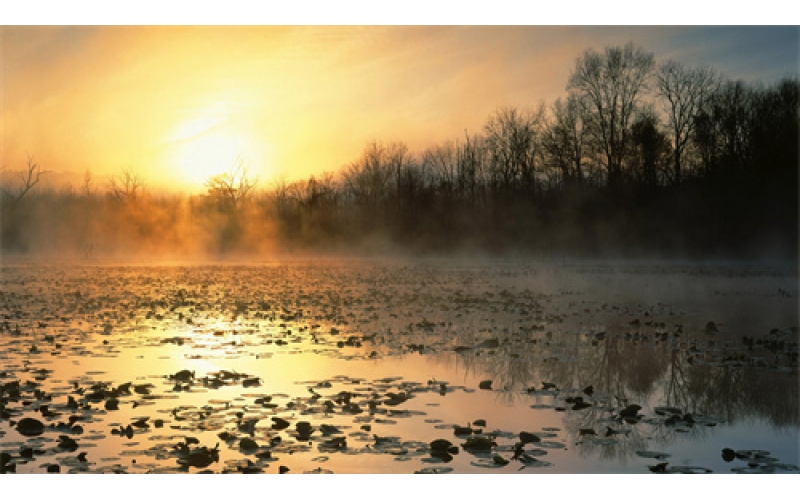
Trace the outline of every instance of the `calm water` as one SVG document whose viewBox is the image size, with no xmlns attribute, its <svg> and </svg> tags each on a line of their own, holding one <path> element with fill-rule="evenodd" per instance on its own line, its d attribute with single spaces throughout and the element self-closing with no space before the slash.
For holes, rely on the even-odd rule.
<svg viewBox="0 0 800 500">
<path fill-rule="evenodd" d="M 775 265 L 584 263 L 323 260 L 239 265 L 101 265 L 5 262 L 0 276 L 2 416 L 0 420 L 0 447 L 7 472 L 27 473 L 70 472 L 191 473 L 200 472 L 327 473 L 649 473 L 654 472 L 797 473 L 800 464 L 797 269 Z"/>
</svg>

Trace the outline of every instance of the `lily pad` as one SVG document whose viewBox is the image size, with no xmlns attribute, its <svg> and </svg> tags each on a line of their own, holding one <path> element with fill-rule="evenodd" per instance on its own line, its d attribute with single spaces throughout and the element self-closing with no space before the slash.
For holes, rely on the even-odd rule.
<svg viewBox="0 0 800 500">
<path fill-rule="evenodd" d="M 58 437 L 60 441 L 58 445 L 59 448 L 64 449 L 68 451 L 75 451 L 79 446 L 77 442 L 71 438 L 65 435 L 62 435 Z"/>
<path fill-rule="evenodd" d="M 240 449 L 244 451 L 252 451 L 256 450 L 260 446 L 252 439 L 246 437 L 240 440 L 239 445 Z"/>
<path fill-rule="evenodd" d="M 422 462 L 429 463 L 450 463 L 453 459 L 453 455 L 445 451 L 430 450 L 430 458 L 425 458 L 421 459 Z"/>
<path fill-rule="evenodd" d="M 343 450 L 347 448 L 346 437 L 335 437 L 331 439 L 319 444 L 319 448 L 322 450 Z"/>
<path fill-rule="evenodd" d="M 201 450 L 191 451 L 187 456 L 178 459 L 178 463 L 187 467 L 191 467 L 204 468 L 219 460 L 219 456 L 215 451 Z"/>
<path fill-rule="evenodd" d="M 530 453 L 526 452 L 521 455 L 518 459 L 525 467 L 532 467 L 537 468 L 544 467 L 548 467 L 552 466 L 552 463 L 545 461 L 540 460 L 531 455 Z"/>
<path fill-rule="evenodd" d="M 548 449 L 562 449 L 567 447 L 564 443 L 553 441 L 541 441 L 532 444 L 535 446 Z"/>
<path fill-rule="evenodd" d="M 454 469 L 450 467 L 426 467 L 415 472 L 415 474 L 444 474 L 448 473 L 453 472 Z"/>
<path fill-rule="evenodd" d="M 322 424 L 319 426 L 319 430 L 324 434 L 322 435 L 338 434 L 343 432 L 338 428 L 332 425 L 326 424 Z"/>
<path fill-rule="evenodd" d="M 44 431 L 45 427 L 43 423 L 37 419 L 31 418 L 22 418 L 17 424 L 17 431 L 21 434 L 29 437 L 41 435 Z"/>
<path fill-rule="evenodd" d="M 712 470 L 704 467 L 696 466 L 671 466 L 666 468 L 666 473 L 692 474 L 707 474 L 712 473 Z"/>
<path fill-rule="evenodd" d="M 286 420 L 282 418 L 278 417 L 272 417 L 273 422 L 272 428 L 276 430 L 280 430 L 288 428 L 291 424 Z"/>
<path fill-rule="evenodd" d="M 439 439 L 432 441 L 429 445 L 432 451 L 447 451 L 453 448 L 458 449 L 454 447 L 453 443 L 445 439 Z"/>
<path fill-rule="evenodd" d="M 638 414 L 638 412 L 643 408 L 637 404 L 632 404 L 621 410 L 620 409 L 619 415 L 624 418 L 635 418 Z"/>
<path fill-rule="evenodd" d="M 671 456 L 670 454 L 662 452 L 643 450 L 639 450 L 635 452 L 639 456 L 645 458 L 650 458 L 660 460 L 662 460 Z"/>
<path fill-rule="evenodd" d="M 454 427 L 453 425 L 454 433 L 457 436 L 468 436 L 472 434 L 473 433 L 473 429 L 471 427 L 467 426 L 466 427 L 462 426 L 455 425 Z"/>
<path fill-rule="evenodd" d="M 462 444 L 463 448 L 468 451 L 488 451 L 492 449 L 492 447 L 496 446 L 496 443 L 487 437 L 481 436 L 474 436 L 468 438 L 466 442 Z"/>
<path fill-rule="evenodd" d="M 523 431 L 524 432 L 520 432 L 519 437 L 520 440 L 523 444 L 528 443 L 533 443 L 540 442 L 541 438 L 532 433 Z"/>
<path fill-rule="evenodd" d="M 654 409 L 655 413 L 659 415 L 664 415 L 668 414 L 673 415 L 682 415 L 683 411 L 679 408 L 668 406 L 655 406 Z"/>
</svg>

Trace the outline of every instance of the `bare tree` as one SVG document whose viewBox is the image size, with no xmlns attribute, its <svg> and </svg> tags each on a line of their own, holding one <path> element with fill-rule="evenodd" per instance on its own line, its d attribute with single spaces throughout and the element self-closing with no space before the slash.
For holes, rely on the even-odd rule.
<svg viewBox="0 0 800 500">
<path fill-rule="evenodd" d="M 140 195 L 144 187 L 144 182 L 142 178 L 138 173 L 131 169 L 125 168 L 120 175 L 116 176 L 109 181 L 109 193 L 112 198 L 120 202 L 129 203 L 135 202 Z"/>
<path fill-rule="evenodd" d="M 11 200 L 11 208 L 13 209 L 34 187 L 40 180 L 42 172 L 41 168 L 32 155 L 27 155 L 26 170 L 20 173 L 20 184 L 15 193 L 8 189 L 2 188 L 3 195 Z"/>
<path fill-rule="evenodd" d="M 289 185 L 284 177 L 282 176 L 272 182 L 268 193 L 270 201 L 274 204 L 274 209 L 277 216 L 282 221 L 288 214 L 291 207 L 290 206 Z"/>
<path fill-rule="evenodd" d="M 389 193 L 389 189 L 395 175 L 391 168 L 395 165 L 389 150 L 386 146 L 377 142 L 371 142 L 364 150 L 360 158 L 348 167 L 343 174 L 346 190 L 357 206 L 371 211 L 377 209 L 380 204 L 384 202 Z M 406 150 L 400 149 L 404 155 Z"/>
<path fill-rule="evenodd" d="M 462 144 L 456 144 L 457 154 L 458 178 L 458 189 L 460 193 L 468 199 L 472 208 L 477 204 L 479 191 L 485 184 L 485 149 L 482 143 L 482 138 L 476 135 L 471 138 L 465 129 L 465 142 Z"/>
<path fill-rule="evenodd" d="M 586 122 L 585 111 L 580 104 L 579 99 L 576 95 L 570 94 L 566 100 L 557 99 L 552 107 L 553 121 L 547 128 L 544 138 L 544 146 L 550 165 L 561 171 L 561 179 L 564 184 L 582 184 L 584 179 L 584 164 L 586 152 L 586 136 L 585 132 Z"/>
<path fill-rule="evenodd" d="M 444 192 L 450 194 L 455 187 L 458 171 L 457 147 L 452 141 L 429 147 L 422 155 L 422 160 L 426 167 L 430 169 L 435 174 L 439 190 Z"/>
<path fill-rule="evenodd" d="M 631 127 L 631 148 L 629 173 L 639 186 L 651 188 L 659 183 L 659 178 L 663 176 L 664 167 L 669 154 L 669 141 L 662 131 L 656 114 L 649 108 L 645 108 L 638 115 Z"/>
<path fill-rule="evenodd" d="M 81 193 L 85 198 L 89 199 L 93 199 L 97 193 L 96 189 L 93 184 L 93 178 L 91 172 L 87 169 L 84 174 L 84 179 L 83 183 L 81 187 Z"/>
<path fill-rule="evenodd" d="M 609 185 L 614 185 L 620 181 L 622 176 L 622 165 L 627 151 L 630 138 L 630 126 L 636 114 L 641 96 L 647 89 L 647 81 L 654 66 L 654 55 L 636 47 L 631 42 L 622 47 L 607 47 L 603 55 L 591 49 L 586 51 L 577 61 L 575 69 L 570 77 L 567 89 L 577 92 L 581 98 L 580 102 L 589 112 L 591 129 L 607 171 Z"/>
<path fill-rule="evenodd" d="M 695 129 L 696 118 L 719 84 L 719 78 L 713 70 L 707 67 L 689 68 L 678 62 L 671 60 L 660 65 L 656 75 L 658 95 L 665 99 L 664 110 L 667 117 L 667 126 L 671 135 L 673 160 L 672 181 L 679 185 L 682 179 L 683 161 L 687 147 Z"/>
<path fill-rule="evenodd" d="M 490 166 L 494 182 L 506 190 L 517 185 L 528 191 L 533 191 L 535 187 L 537 160 L 540 153 L 539 136 L 543 121 L 544 109 L 541 105 L 538 109 L 530 111 L 522 111 L 513 107 L 506 107 L 498 109 L 496 113 L 490 117 L 485 127 L 486 140 L 489 153 Z"/>
<path fill-rule="evenodd" d="M 403 171 L 409 162 L 408 148 L 406 144 L 402 142 L 391 142 L 386 148 L 386 155 L 385 160 L 387 167 L 391 172 L 390 187 L 396 196 L 399 181 Z"/>
<path fill-rule="evenodd" d="M 234 214 L 240 210 L 255 187 L 257 183 L 255 179 L 250 177 L 245 163 L 241 160 L 237 160 L 233 167 L 228 171 L 209 179 L 206 184 L 207 189 L 210 196 L 219 202 L 221 207 Z"/>
<path fill-rule="evenodd" d="M 313 216 L 314 211 L 322 205 L 327 197 L 332 194 L 332 188 L 326 181 L 325 177 L 318 180 L 313 174 L 310 178 L 304 181 L 296 181 L 289 186 L 289 190 L 293 199 L 304 209 L 308 212 L 309 217 Z"/>
</svg>

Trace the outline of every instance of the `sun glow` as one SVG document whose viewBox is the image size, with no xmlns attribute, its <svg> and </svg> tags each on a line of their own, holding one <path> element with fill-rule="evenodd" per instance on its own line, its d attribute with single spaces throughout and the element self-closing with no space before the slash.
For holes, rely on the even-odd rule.
<svg viewBox="0 0 800 500">
<path fill-rule="evenodd" d="M 266 158 L 264 141 L 256 141 L 246 126 L 239 124 L 223 106 L 215 105 L 178 124 L 173 130 L 169 140 L 172 152 L 172 162 L 179 182 L 194 190 L 203 189 L 209 179 L 229 170 L 239 162 L 243 162 L 253 169 L 262 171 Z"/>
</svg>

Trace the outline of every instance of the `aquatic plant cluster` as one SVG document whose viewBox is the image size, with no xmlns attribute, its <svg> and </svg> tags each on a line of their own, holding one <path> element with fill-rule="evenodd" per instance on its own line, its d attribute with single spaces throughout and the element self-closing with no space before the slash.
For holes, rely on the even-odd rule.
<svg viewBox="0 0 800 500">
<path fill-rule="evenodd" d="M 614 291 L 615 274 L 605 267 L 541 266 L 497 263 L 440 265 L 378 262 L 294 263 L 256 266 L 4 266 L 1 275 L 0 470 L 5 473 L 103 473 L 554 472 L 765 473 L 798 472 L 798 331 L 796 323 L 766 327 L 733 322 L 713 307 L 714 317 L 671 303 L 626 297 Z M 747 284 L 746 302 L 762 309 L 764 323 L 781 315 L 762 308 L 768 303 L 790 310 L 798 295 L 791 275 L 728 267 L 710 269 L 645 267 L 624 270 L 625 281 L 668 281 L 678 276 L 707 281 L 714 299 L 740 300 L 745 292 L 730 283 Z M 751 442 L 725 430 L 746 428 L 752 416 L 769 423 L 767 429 L 783 429 L 796 444 L 775 452 L 739 445 Z M 724 434 L 727 444 L 706 452 L 717 433 Z"/>
</svg>

